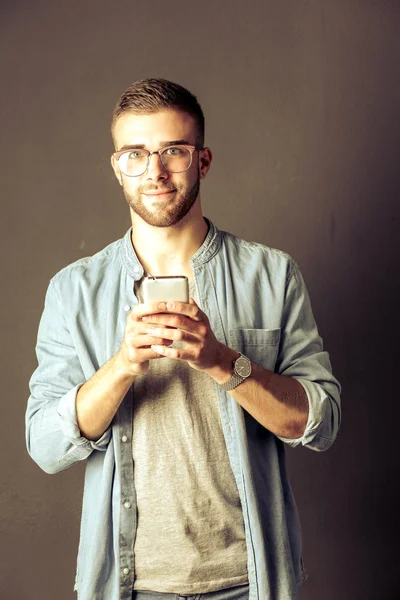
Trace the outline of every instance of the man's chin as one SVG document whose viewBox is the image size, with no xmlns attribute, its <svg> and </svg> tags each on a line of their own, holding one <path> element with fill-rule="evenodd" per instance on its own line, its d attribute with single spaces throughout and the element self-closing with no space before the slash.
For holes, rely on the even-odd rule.
<svg viewBox="0 0 400 600">
<path fill-rule="evenodd" d="M 153 212 L 145 209 L 140 209 L 136 206 L 130 205 L 131 212 L 138 216 L 143 221 L 148 225 L 155 227 L 164 228 L 169 227 L 173 227 L 179 224 L 185 217 L 189 211 L 183 211 L 179 213 L 169 213 L 166 211 L 158 210 Z"/>
<path fill-rule="evenodd" d="M 141 192 L 134 197 L 130 197 L 124 190 L 125 197 L 130 207 L 132 213 L 136 214 L 146 223 L 151 226 L 163 228 L 176 226 L 181 223 L 190 212 L 196 201 L 199 191 L 199 181 L 198 179 L 186 196 L 178 195 L 177 190 L 171 190 L 172 193 L 162 199 L 163 195 L 158 202 L 156 195 L 154 200 L 145 195 L 147 194 Z"/>
</svg>

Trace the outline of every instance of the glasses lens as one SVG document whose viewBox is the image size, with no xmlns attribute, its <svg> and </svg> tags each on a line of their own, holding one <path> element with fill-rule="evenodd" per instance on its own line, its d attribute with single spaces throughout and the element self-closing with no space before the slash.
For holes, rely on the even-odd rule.
<svg viewBox="0 0 400 600">
<path fill-rule="evenodd" d="M 148 151 L 140 149 L 135 149 L 126 152 L 121 155 L 118 161 L 120 169 L 125 175 L 132 176 L 137 176 L 142 174 L 146 171 L 147 167 Z"/>
<path fill-rule="evenodd" d="M 179 147 L 171 147 L 167 148 L 160 153 L 163 164 L 166 169 L 171 172 L 182 172 L 188 169 L 191 163 L 191 154 L 189 150 L 178 146 Z"/>
</svg>

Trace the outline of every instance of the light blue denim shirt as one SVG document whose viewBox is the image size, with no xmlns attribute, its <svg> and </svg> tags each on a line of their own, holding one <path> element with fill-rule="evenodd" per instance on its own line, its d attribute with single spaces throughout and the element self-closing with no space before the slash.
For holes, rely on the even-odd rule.
<svg viewBox="0 0 400 600">
<path fill-rule="evenodd" d="M 217 339 L 268 369 L 297 379 L 305 389 L 309 404 L 309 417 L 305 432 L 300 439 L 283 439 L 272 434 L 247 413 L 231 396 L 215 384 L 225 442 L 242 504 L 247 546 L 250 600 L 295 600 L 298 587 L 304 578 L 300 524 L 285 464 L 285 444 L 302 445 L 317 451 L 326 450 L 336 438 L 340 421 L 340 385 L 332 374 L 328 353 L 324 350 L 312 312 L 308 294 L 298 266 L 287 253 L 256 243 L 248 242 L 219 230 L 208 219 L 209 229 L 206 239 L 191 260 L 201 308 L 207 315 Z M 131 448 L 133 391 L 127 393 L 110 426 L 97 441 L 90 441 L 81 435 L 77 422 L 75 404 L 77 390 L 120 349 L 128 312 L 138 301 L 134 293 L 134 281 L 143 277 L 143 268 L 134 251 L 130 229 L 123 238 L 111 244 L 92 257 L 82 259 L 66 267 L 53 277 L 48 288 L 36 346 L 38 366 L 31 378 L 26 418 L 27 449 L 32 458 L 45 472 L 53 474 L 70 467 L 78 461 L 86 460 L 83 506 L 75 588 L 80 600 L 130 600 L 135 576 L 134 547 L 137 517 Z"/>
</svg>

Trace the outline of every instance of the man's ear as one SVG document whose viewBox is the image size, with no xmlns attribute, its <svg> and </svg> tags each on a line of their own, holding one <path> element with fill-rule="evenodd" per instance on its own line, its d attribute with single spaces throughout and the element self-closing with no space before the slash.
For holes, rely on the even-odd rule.
<svg viewBox="0 0 400 600">
<path fill-rule="evenodd" d="M 200 151 L 199 162 L 199 169 L 200 179 L 203 179 L 206 175 L 211 165 L 212 159 L 212 153 L 210 148 L 206 147 Z"/>
<path fill-rule="evenodd" d="M 118 164 L 116 160 L 112 154 L 111 159 L 111 164 L 114 171 L 116 177 L 120 185 L 123 186 L 121 172 L 118 166 Z"/>
</svg>

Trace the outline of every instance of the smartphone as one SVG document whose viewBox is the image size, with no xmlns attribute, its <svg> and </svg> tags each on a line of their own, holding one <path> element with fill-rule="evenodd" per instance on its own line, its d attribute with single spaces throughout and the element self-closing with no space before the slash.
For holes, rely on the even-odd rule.
<svg viewBox="0 0 400 600">
<path fill-rule="evenodd" d="M 189 287 L 188 278 L 185 276 L 164 276 L 155 278 L 147 277 L 144 278 L 143 287 L 144 303 L 157 301 L 161 302 L 174 301 L 189 303 Z"/>
</svg>

